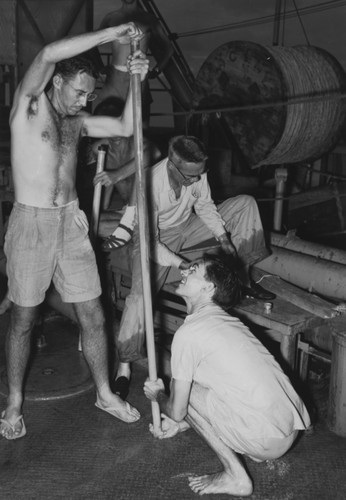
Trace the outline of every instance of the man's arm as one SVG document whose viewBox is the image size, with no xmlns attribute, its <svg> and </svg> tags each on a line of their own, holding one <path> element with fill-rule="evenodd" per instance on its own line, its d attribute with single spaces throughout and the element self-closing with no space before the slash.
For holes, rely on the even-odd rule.
<svg viewBox="0 0 346 500">
<path fill-rule="evenodd" d="M 80 35 L 59 40 L 46 45 L 38 54 L 28 69 L 23 79 L 18 88 L 19 93 L 29 97 L 38 96 L 43 92 L 53 73 L 56 63 L 65 59 L 76 56 L 96 46 L 118 39 L 134 36 L 138 34 L 138 30 L 133 23 L 129 23 L 118 26 L 109 28 L 99 31 L 87 33 Z"/>
<path fill-rule="evenodd" d="M 237 254 L 236 250 L 231 240 L 231 236 L 225 231 L 224 222 L 220 214 L 219 213 L 215 204 L 211 197 L 210 189 L 206 175 L 203 175 L 201 179 L 199 196 L 194 206 L 196 214 L 204 223 L 209 229 L 220 244 L 222 249 L 226 254 L 236 256 Z"/>
<path fill-rule="evenodd" d="M 160 390 L 157 397 L 161 410 L 167 415 L 174 420 L 178 422 L 182 421 L 186 417 L 187 413 L 190 394 L 191 388 L 191 383 L 186 381 L 181 380 L 171 379 L 170 392 L 169 398 L 164 391 Z"/>
<path fill-rule="evenodd" d="M 153 223 L 152 225 L 155 232 L 151 240 L 151 257 L 154 261 L 162 266 L 167 267 L 173 266 L 173 267 L 181 269 L 187 269 L 190 265 L 184 258 L 177 254 L 173 252 L 164 244 L 160 241 L 159 222 L 159 218 L 158 214 L 157 205 L 154 200 L 152 204 L 153 216 Z"/>
<path fill-rule="evenodd" d="M 116 118 L 110 117 L 88 115 L 83 124 L 84 130 L 84 134 L 90 137 L 99 138 L 108 137 L 123 136 L 127 137 L 133 134 L 133 116 L 132 93 L 132 81 L 130 80 L 129 88 L 122 115 Z M 148 71 L 149 63 L 142 51 L 138 50 L 133 53 L 129 58 L 128 63 L 129 74 L 140 74 L 141 78 L 141 81 L 143 81 Z"/>
<path fill-rule="evenodd" d="M 93 181 L 94 185 L 101 182 L 101 185 L 108 187 L 116 184 L 134 174 L 136 169 L 135 166 L 135 158 L 132 158 L 115 169 L 113 168 L 109 168 L 111 164 L 111 154 L 108 152 L 106 163 L 106 168 L 103 172 L 96 174 Z M 154 145 L 144 141 L 143 146 L 143 165 L 144 169 L 151 167 L 156 162 L 160 159 L 161 153 L 159 149 Z M 104 142 L 102 140 L 96 142 L 93 146 L 93 150 L 96 158 L 98 146 Z"/>
<path fill-rule="evenodd" d="M 171 379 L 170 397 L 165 394 L 164 385 L 162 379 L 154 381 L 147 380 L 144 385 L 144 392 L 147 398 L 153 401 L 158 401 L 163 418 L 162 423 L 162 429 L 157 436 L 152 427 L 151 431 L 156 437 L 163 438 L 167 438 L 172 437 L 178 433 L 183 432 L 189 428 L 189 424 L 184 420 L 187 414 L 189 400 L 191 389 L 191 383 L 186 381 Z"/>
<path fill-rule="evenodd" d="M 224 222 L 221 216 L 218 212 L 215 204 L 211 197 L 210 187 L 208 183 L 206 174 L 203 174 L 201 179 L 198 183 L 198 196 L 194 206 L 195 214 L 200 218 L 213 234 L 217 238 L 222 235 L 225 231 L 224 226 Z"/>
</svg>

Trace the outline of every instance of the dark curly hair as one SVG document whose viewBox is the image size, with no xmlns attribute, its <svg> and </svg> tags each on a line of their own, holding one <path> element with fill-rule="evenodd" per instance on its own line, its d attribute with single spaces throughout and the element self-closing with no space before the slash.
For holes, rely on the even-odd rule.
<svg viewBox="0 0 346 500">
<path fill-rule="evenodd" d="M 197 137 L 184 135 L 180 135 L 174 137 L 170 139 L 169 144 L 169 152 L 176 154 L 180 159 L 186 162 L 199 163 L 205 161 L 208 157 L 203 142 L 199 139 Z"/>
<path fill-rule="evenodd" d="M 225 311 L 229 312 L 233 307 L 239 303 L 241 296 L 241 282 L 235 269 L 234 263 L 229 258 L 206 254 L 202 256 L 205 267 L 205 276 L 206 280 L 213 283 L 215 287 L 215 291 L 211 301 L 223 308 Z"/>
<path fill-rule="evenodd" d="M 60 61 L 55 65 L 54 75 L 59 74 L 64 78 L 68 79 L 72 78 L 79 73 L 86 73 L 93 78 L 98 79 L 99 73 L 95 64 L 89 59 L 81 56 L 76 56 L 78 57 L 74 57 Z"/>
</svg>

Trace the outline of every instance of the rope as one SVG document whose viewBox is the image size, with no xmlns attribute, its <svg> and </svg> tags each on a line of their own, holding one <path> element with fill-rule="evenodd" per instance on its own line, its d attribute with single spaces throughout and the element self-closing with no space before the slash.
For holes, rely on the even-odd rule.
<svg viewBox="0 0 346 500">
<path fill-rule="evenodd" d="M 293 2 L 297 15 L 298 18 L 303 32 L 306 40 L 307 45 L 310 46 L 310 42 L 307 35 L 304 25 L 302 21 L 301 16 L 297 7 L 296 2 L 297 1 L 293 0 Z"/>
<path fill-rule="evenodd" d="M 286 0 L 284 0 L 283 14 L 282 17 L 282 30 L 281 45 L 285 45 L 284 41 L 285 39 L 285 32 L 286 22 L 285 24 L 286 18 Z"/>
<path fill-rule="evenodd" d="M 244 105 L 220 107 L 204 109 L 196 109 L 192 108 L 187 111 L 181 111 L 160 113 L 158 112 L 150 114 L 152 116 L 188 115 L 211 114 L 215 114 L 225 112 L 246 111 L 244 110 L 262 109 L 274 107 L 279 107 L 292 106 L 305 103 L 324 101 L 338 101 L 346 98 L 346 93 L 343 93 L 335 91 L 335 94 L 324 94 L 309 96 L 290 98 L 285 101 L 274 101 L 263 103 Z"/>
<path fill-rule="evenodd" d="M 273 203 L 277 200 L 284 201 L 288 201 L 295 195 L 290 195 L 292 196 L 283 197 L 283 196 L 268 198 L 256 198 L 256 201 L 259 202 L 268 202 Z M 338 193 L 338 198 L 340 199 L 346 197 L 346 194 L 342 194 Z M 336 203 L 337 201 L 336 196 L 333 197 L 336 199 Z M 332 197 L 329 199 L 333 199 Z"/>
<path fill-rule="evenodd" d="M 269 16 L 264 16 L 244 21 L 241 21 L 199 30 L 179 33 L 180 34 L 174 33 L 174 39 L 199 35 L 209 34 L 221 31 L 230 30 L 248 27 L 257 26 L 261 24 L 272 23 L 275 16 L 271 15 Z M 345 0 L 332 0 L 328 2 L 324 2 L 314 6 L 310 6 L 300 9 L 300 16 L 307 15 L 345 6 L 346 2 Z M 297 13 L 296 10 L 291 10 L 286 12 L 286 19 L 297 17 Z"/>
</svg>

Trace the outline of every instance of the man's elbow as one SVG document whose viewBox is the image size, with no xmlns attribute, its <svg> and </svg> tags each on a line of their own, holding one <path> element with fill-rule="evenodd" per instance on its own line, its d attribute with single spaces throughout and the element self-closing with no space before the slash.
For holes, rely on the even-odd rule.
<svg viewBox="0 0 346 500">
<path fill-rule="evenodd" d="M 128 127 L 130 128 L 125 128 L 123 132 L 123 136 L 126 137 L 130 137 L 132 136 L 134 132 L 133 127 Z"/>
<path fill-rule="evenodd" d="M 134 131 L 132 122 L 128 123 L 126 122 L 122 122 L 121 133 L 122 136 L 124 137 L 128 137 L 132 136 Z"/>
<path fill-rule="evenodd" d="M 58 62 L 59 60 L 56 53 L 55 46 L 54 42 L 47 45 L 41 50 L 37 56 L 37 58 L 41 59 L 42 62 L 48 64 L 54 64 Z"/>
</svg>

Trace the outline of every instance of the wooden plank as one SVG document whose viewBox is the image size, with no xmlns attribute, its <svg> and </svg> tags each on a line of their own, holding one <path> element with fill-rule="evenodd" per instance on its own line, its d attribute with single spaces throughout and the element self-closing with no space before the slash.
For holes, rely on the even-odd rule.
<svg viewBox="0 0 346 500">
<path fill-rule="evenodd" d="M 247 298 L 234 308 L 234 312 L 242 319 L 248 320 L 260 326 L 277 331 L 284 335 L 295 335 L 309 328 L 312 328 L 323 323 L 324 319 L 318 316 L 312 314 L 278 297 L 272 301 L 273 307 L 271 313 L 265 313 L 263 301 L 259 301 L 251 298 Z"/>
<path fill-rule="evenodd" d="M 302 193 L 295 194 L 290 196 L 289 203 L 289 210 L 292 211 L 306 207 L 310 205 L 313 205 L 335 199 L 335 193 L 332 187 L 328 186 L 327 187 L 315 188 L 309 191 L 305 191 Z M 346 192 L 346 182 L 340 182 L 337 187 L 339 195 L 343 196 Z"/>
<path fill-rule="evenodd" d="M 309 312 L 322 318 L 332 318 L 338 315 L 334 304 L 289 283 L 276 275 L 270 275 L 264 271 L 261 270 L 254 267 L 252 272 L 253 277 L 256 282 L 260 282 L 261 286 L 289 302 Z"/>
</svg>

